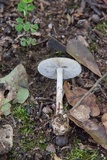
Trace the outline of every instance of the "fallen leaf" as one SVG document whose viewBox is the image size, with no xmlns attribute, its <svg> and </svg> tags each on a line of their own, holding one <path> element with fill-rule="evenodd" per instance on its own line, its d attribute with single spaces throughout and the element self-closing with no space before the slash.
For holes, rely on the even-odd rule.
<svg viewBox="0 0 107 160">
<path fill-rule="evenodd" d="M 68 25 L 70 25 L 72 21 L 71 17 L 68 13 L 66 16 L 68 23 Z"/>
<path fill-rule="evenodd" d="M 81 43 L 87 47 L 89 47 L 89 45 L 86 41 L 83 36 L 79 35 L 77 38 Z"/>
<path fill-rule="evenodd" d="M 67 53 L 70 55 L 80 63 L 92 71 L 92 72 L 101 77 L 101 74 L 93 56 L 86 46 L 81 43 L 78 39 L 72 39 L 68 41 L 66 48 Z"/>
<path fill-rule="evenodd" d="M 82 8 L 78 8 L 73 15 L 76 17 L 79 17 L 83 15 L 83 11 Z"/>
<path fill-rule="evenodd" d="M 81 122 L 83 122 L 87 121 L 90 117 L 90 113 L 91 111 L 89 107 L 85 105 L 79 105 L 78 107 L 70 112 L 71 116 L 72 116 L 76 119 Z"/>
<path fill-rule="evenodd" d="M 103 114 L 101 120 L 102 118 L 102 123 L 105 128 L 106 132 L 107 135 L 107 113 L 105 113 Z"/>
<path fill-rule="evenodd" d="M 94 120 L 88 120 L 84 122 L 81 122 L 76 119 L 72 116 L 70 112 L 68 112 L 68 116 L 70 119 L 72 121 L 78 126 L 86 131 L 94 140 L 104 148 L 107 149 L 107 137 L 105 129 L 103 125 L 99 124 L 98 123 L 93 121 Z"/>
<path fill-rule="evenodd" d="M 24 103 L 27 98 L 28 98 L 29 94 L 29 92 L 27 88 L 21 88 L 21 86 L 18 90 L 18 93 L 17 93 L 14 101 L 12 102 L 16 103 L 20 103 L 20 104 Z"/>
<path fill-rule="evenodd" d="M 107 0 L 103 0 L 106 4 L 107 4 Z"/>
<path fill-rule="evenodd" d="M 55 154 L 54 155 L 54 160 L 63 160 Z"/>
<path fill-rule="evenodd" d="M 46 151 L 53 153 L 57 152 L 56 151 L 56 150 L 53 144 L 48 144 L 47 148 L 46 146 Z"/>
<path fill-rule="evenodd" d="M 56 39 L 52 37 L 48 42 L 48 46 L 57 51 L 64 53 L 66 53 L 66 47 Z"/>
<path fill-rule="evenodd" d="M 6 104 L 2 106 L 1 110 L 2 114 L 6 116 L 10 114 L 11 103 L 10 105 L 10 103 L 6 103 Z"/>
<path fill-rule="evenodd" d="M 9 103 L 10 100 L 9 99 L 7 99 L 4 97 L 4 93 L 5 93 L 5 87 L 3 86 L 3 88 L 0 90 L 0 117 L 2 114 L 6 116 L 10 114 L 10 108 L 11 108 L 11 104 Z M 3 84 L 4 85 L 4 84 Z"/>
<path fill-rule="evenodd" d="M 80 87 L 75 87 L 71 89 L 73 90 L 70 90 L 69 85 L 69 84 L 66 80 L 64 83 L 64 90 L 68 103 L 72 106 L 74 106 L 81 98 L 87 91 L 87 90 Z M 80 104 L 81 105 L 85 106 L 90 108 L 91 112 L 90 111 L 90 115 L 94 117 L 99 115 L 100 114 L 100 110 L 96 102 L 96 96 L 92 93 L 90 93 L 87 97 L 86 96 Z"/>
<path fill-rule="evenodd" d="M 1 91 L 0 89 L 0 107 L 2 105 L 2 101 L 4 98 L 4 91 Z"/>
<path fill-rule="evenodd" d="M 52 108 L 51 110 L 50 106 L 47 106 L 43 108 L 42 111 L 43 113 L 48 114 L 52 114 Z"/>
<path fill-rule="evenodd" d="M 17 103 L 24 103 L 26 99 L 27 99 L 29 95 L 29 91 L 27 85 L 28 87 L 28 79 L 27 74 L 23 65 L 21 64 L 20 64 L 6 76 L 4 78 L 0 78 L 0 86 L 2 86 L 0 90 L 0 113 L 4 114 L 5 115 L 11 114 L 10 113 L 10 109 L 11 105 L 10 102 L 13 101 Z M 7 92 L 6 96 L 4 96 L 5 94 L 5 92 Z"/>
</svg>

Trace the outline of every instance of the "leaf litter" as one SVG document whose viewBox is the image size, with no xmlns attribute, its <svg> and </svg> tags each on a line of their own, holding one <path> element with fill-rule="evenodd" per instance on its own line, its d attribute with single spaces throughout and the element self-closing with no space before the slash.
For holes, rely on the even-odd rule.
<svg viewBox="0 0 107 160">
<path fill-rule="evenodd" d="M 1 114 L 7 115 L 10 114 L 10 108 L 12 103 L 24 103 L 28 97 L 29 96 L 28 83 L 28 79 L 27 74 L 23 65 L 21 64 L 20 64 L 6 76 L 4 78 L 0 78 L 0 85 L 2 86 L 0 92 L 0 110 Z"/>
<path fill-rule="evenodd" d="M 83 99 L 79 106 L 78 105 L 75 109 L 71 109 L 68 111 L 68 115 L 71 120 L 72 121 L 78 126 L 83 129 L 99 144 L 104 148 L 107 149 L 107 136 L 106 132 L 107 128 L 106 123 L 107 122 L 105 118 L 106 116 L 107 115 L 103 115 L 102 120 L 102 125 L 101 122 L 95 121 L 96 120 L 90 117 L 95 117 L 99 116 L 100 112 L 100 110 L 96 102 L 96 98 L 94 94 L 92 93 Z M 67 81 L 65 81 L 64 84 L 64 90 L 68 103 L 73 107 L 86 92 L 86 90 L 79 87 L 74 88 L 71 90 L 70 91 L 69 85 Z"/>
<path fill-rule="evenodd" d="M 12 40 L 13 41 L 7 40 L 6 40 L 2 47 L 1 57 L 2 61 L 0 62 L 4 65 L 3 67 L 5 68 L 0 68 L 1 72 L 1 74 L 6 74 L 6 72 L 10 71 L 13 66 L 15 67 L 17 63 L 22 62 L 22 58 L 25 60 L 23 64 L 24 64 L 27 69 L 32 85 L 31 91 L 32 91 L 34 95 L 39 96 L 44 96 L 44 95 L 48 97 L 49 93 L 54 91 L 52 90 L 54 87 L 53 82 L 47 81 L 48 86 L 43 86 L 44 80 L 40 77 L 38 77 L 37 71 L 34 75 L 36 63 L 42 59 L 43 59 L 48 56 L 56 56 L 56 53 L 49 50 L 48 49 L 49 53 L 47 55 L 47 50 L 46 50 L 45 45 L 48 40 L 48 35 L 52 34 L 55 38 L 59 40 L 64 44 L 66 44 L 67 40 L 70 36 L 75 38 L 75 35 L 82 35 L 86 37 L 86 39 L 87 39 L 93 43 L 93 41 L 99 45 L 101 49 L 100 51 L 99 48 L 95 54 L 94 54 L 99 66 L 102 75 L 106 70 L 106 49 L 106 39 L 104 44 L 104 39 L 98 36 L 97 32 L 93 32 L 93 28 L 96 27 L 93 23 L 93 19 L 90 19 L 90 15 L 93 15 L 94 9 L 96 12 L 96 8 L 92 6 L 92 9 L 90 4 L 84 7 L 81 16 L 78 11 L 78 10 L 81 6 L 81 5 L 84 0 L 80 1 L 76 2 L 78 1 L 73 2 L 66 0 L 64 0 L 63 4 L 62 1 L 49 1 L 49 5 L 45 4 L 48 2 L 41 0 L 41 4 L 40 5 L 40 1 L 35 1 L 34 3 L 36 7 L 36 11 L 34 12 L 32 21 L 36 21 L 37 20 L 40 25 L 39 32 L 40 30 L 40 35 L 38 38 L 38 46 L 34 48 L 34 55 L 29 58 L 28 58 L 30 51 L 26 52 L 26 48 L 23 56 L 23 51 L 22 47 L 20 52 L 18 52 L 12 48 L 14 44 L 14 39 L 15 39 L 19 36 L 14 33 L 14 29 L 12 25 L 14 25 L 15 21 L 18 16 L 13 6 L 17 4 L 17 1 L 12 0 L 13 4 L 8 3 L 9 6 L 6 7 L 6 9 L 4 5 L 4 12 L 2 16 L 1 21 L 3 20 L 1 32 L 2 41 L 7 35 L 5 32 L 5 28 L 10 25 L 11 30 L 11 34 L 9 34 L 9 36 Z M 47 158 L 46 154 L 47 154 L 45 150 L 42 152 L 36 148 L 35 151 L 33 147 L 32 146 L 30 151 L 34 153 L 25 152 L 25 150 L 23 154 L 23 148 L 19 146 L 17 146 L 15 152 L 16 150 L 19 155 L 18 154 L 18 159 L 22 158 L 29 159 L 29 156 L 32 156 L 31 159 L 49 159 L 49 157 Z M 100 10 L 100 13 L 104 13 L 99 18 L 101 21 L 106 18 L 106 10 L 102 8 L 100 8 L 104 6 L 106 8 L 104 1 L 98 0 L 100 1 L 95 1 L 94 6 L 98 7 L 97 8 L 97 11 Z M 87 30 L 84 25 L 82 28 L 79 28 L 75 25 L 79 24 L 78 22 L 83 20 L 83 19 L 89 23 L 88 28 L 92 28 L 92 32 Z M 47 118 L 41 118 L 36 120 L 36 130 L 38 125 L 42 127 L 42 123 Z M 87 77 L 89 81 L 92 77 L 92 73 L 88 72 Z M 45 133 L 46 127 L 45 130 L 40 130 L 45 134 L 43 135 L 47 135 L 48 130 L 52 129 L 48 129 Z M 62 154 L 65 152 L 60 152 L 60 148 L 57 148 L 56 146 L 54 147 L 58 149 L 56 150 Z M 7 54 L 4 54 L 5 52 L 8 53 L 8 49 L 11 54 L 9 54 L 9 60 Z M 11 155 L 16 159 L 16 155 L 11 154 L 12 152 L 10 154 L 11 159 L 12 159 Z M 36 131 L 35 135 L 36 135 L 34 140 L 37 140 L 37 135 L 38 133 Z M 48 28 L 49 25 L 46 24 L 52 24 L 52 28 Z M 14 138 L 21 135 L 18 134 L 20 133 L 16 134 L 15 134 Z M 73 142 L 69 141 L 69 146 L 71 147 L 72 143 Z M 7 3 L 7 1 L 1 0 L 0 2 Z M 16 45 L 19 49 L 19 45 L 17 40 Z M 69 134 L 69 136 L 73 138 L 73 134 Z M 83 75 L 83 77 L 86 76 L 84 70 Z M 100 148 L 100 153 L 102 153 L 102 148 Z M 98 148 L 94 143 L 95 147 L 91 147 L 94 148 Z M 64 52 L 60 53 L 63 55 L 61 56 L 67 56 L 63 54 L 62 54 Z M 93 78 L 96 79 L 96 77 L 94 74 Z M 106 99 L 101 97 L 103 101 Z M 15 143 L 17 143 L 18 144 L 16 139 L 15 138 Z M 20 125 L 17 124 L 17 129 Z M 68 19 L 67 20 L 67 15 L 69 15 Z M 105 105 L 107 104 L 103 102 L 104 106 Z M 54 50 L 55 46 L 55 44 L 53 48 Z M 31 139 L 33 142 L 33 137 Z M 5 65 L 4 60 L 6 63 L 6 65 Z M 8 119 L 8 116 L 5 118 Z M 68 24 L 68 20 L 69 18 L 69 22 Z M 17 58 L 19 55 L 19 59 Z M 8 63 L 7 63 L 7 59 L 8 59 Z M 24 87 L 26 88 L 26 84 Z M 43 102 L 43 106 L 44 108 L 44 104 Z M 19 149 L 17 148 L 21 148 L 21 150 Z M 44 156 L 40 156 L 40 154 L 42 155 Z M 14 145 L 13 150 L 15 147 Z M 98 14 L 99 16 L 99 11 Z M 106 89 L 105 92 L 106 94 Z M 31 108 L 33 107 L 28 107 Z M 105 154 L 106 156 L 106 151 Z"/>
<path fill-rule="evenodd" d="M 90 70 L 97 75 L 101 77 L 101 74 L 98 67 L 97 63 L 96 63 L 94 58 L 92 54 L 86 46 L 77 39 L 73 38 L 75 39 L 70 39 L 67 44 L 66 49 L 67 53 L 73 57 L 75 59 L 81 64 L 88 68 Z"/>
<path fill-rule="evenodd" d="M 0 78 L 0 116 L 3 115 L 7 116 L 8 115 L 11 113 L 11 106 L 13 105 L 13 101 L 15 103 L 24 103 L 28 97 L 29 95 L 29 91 L 27 87 L 28 85 L 28 79 L 27 74 L 23 65 L 21 64 L 20 64 L 14 68 L 8 75 L 3 78 Z M 10 151 L 13 145 L 13 129 L 11 125 L 5 124 L 7 125 L 1 126 L 4 128 L 0 128 L 0 145 L 1 143 L 0 151 L 0 155 L 1 155 Z M 7 136 L 8 134 L 8 138 L 6 138 Z"/>
</svg>

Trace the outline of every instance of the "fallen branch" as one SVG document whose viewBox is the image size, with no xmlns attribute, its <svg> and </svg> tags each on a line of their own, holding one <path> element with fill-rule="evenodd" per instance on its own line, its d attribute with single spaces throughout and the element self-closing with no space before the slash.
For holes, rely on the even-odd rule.
<svg viewBox="0 0 107 160">
<path fill-rule="evenodd" d="M 86 97 L 93 91 L 95 87 L 97 87 L 100 82 L 107 76 L 107 73 L 105 73 L 102 77 L 98 79 L 91 89 L 87 92 L 85 94 L 74 106 L 71 110 L 71 111 L 77 108 L 85 97 Z"/>
</svg>

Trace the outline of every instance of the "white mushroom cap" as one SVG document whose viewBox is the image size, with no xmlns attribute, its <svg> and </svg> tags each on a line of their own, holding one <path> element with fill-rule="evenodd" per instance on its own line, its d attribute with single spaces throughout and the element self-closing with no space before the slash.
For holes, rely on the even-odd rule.
<svg viewBox="0 0 107 160">
<path fill-rule="evenodd" d="M 81 68 L 80 64 L 76 61 L 72 59 L 59 57 L 55 57 L 57 58 L 51 58 L 44 60 L 43 61 L 39 63 L 38 67 L 38 71 L 44 76 L 52 79 L 57 79 L 57 69 L 59 68 L 63 68 L 63 79 L 66 79 L 73 78 L 80 74 L 81 72 Z"/>
</svg>

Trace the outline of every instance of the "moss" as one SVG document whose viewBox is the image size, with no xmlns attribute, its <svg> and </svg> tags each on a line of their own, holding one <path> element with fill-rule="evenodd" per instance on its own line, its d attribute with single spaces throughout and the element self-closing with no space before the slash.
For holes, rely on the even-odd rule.
<svg viewBox="0 0 107 160">
<path fill-rule="evenodd" d="M 34 120 L 33 123 L 30 119 L 30 117 L 28 113 L 27 112 L 26 108 L 20 105 L 21 106 L 14 106 L 14 108 L 12 112 L 12 113 L 17 120 L 17 121 L 21 123 L 17 124 L 18 128 L 18 130 L 19 134 L 23 137 L 19 140 L 19 145 L 22 149 L 23 150 L 26 152 L 30 151 L 33 148 L 35 148 L 35 146 L 41 149 L 41 150 L 45 150 L 47 145 L 44 135 L 41 132 L 35 135 L 34 131 L 33 127 L 34 128 L 36 122 Z"/>
<path fill-rule="evenodd" d="M 23 150 L 27 152 L 28 151 L 29 151 L 34 148 L 35 148 L 36 145 L 35 142 L 30 139 L 26 138 L 22 139 L 20 141 L 20 146 Z"/>
<path fill-rule="evenodd" d="M 39 134 L 36 141 L 36 144 L 41 150 L 45 150 L 47 146 L 46 140 L 44 136 L 45 135 Z"/>
<path fill-rule="evenodd" d="M 28 114 L 26 108 L 24 108 L 24 107 L 20 105 L 21 106 L 16 107 L 18 108 L 14 107 L 16 108 L 12 113 L 14 114 L 14 118 L 15 116 L 17 120 L 21 122 L 19 130 L 19 134 L 20 133 L 24 135 L 28 134 L 33 132 L 33 123 L 30 119 Z"/>
<path fill-rule="evenodd" d="M 90 45 L 89 49 L 92 53 L 92 51 L 97 51 L 98 50 L 98 46 L 95 42 L 91 42 Z"/>
<path fill-rule="evenodd" d="M 101 159 L 100 155 L 99 155 L 97 150 L 87 149 L 80 149 L 79 144 L 80 143 L 77 139 L 73 144 L 75 145 L 73 146 L 72 150 L 70 150 L 67 154 L 67 158 L 63 160 L 72 160 L 70 159 L 75 160 L 101 160 Z"/>
<path fill-rule="evenodd" d="M 105 34 L 106 33 L 107 35 L 106 29 L 107 31 L 107 21 L 102 21 L 104 22 L 99 22 L 101 23 L 97 24 L 96 29 L 101 32 Z"/>
<path fill-rule="evenodd" d="M 8 160 L 18 160 L 18 157 L 19 153 L 13 149 L 14 150 L 11 150 L 8 154 Z"/>
<path fill-rule="evenodd" d="M 36 122 L 32 122 L 30 119 L 30 117 L 26 109 L 26 108 L 21 105 L 17 106 L 14 106 L 13 111 L 12 109 L 12 114 L 13 114 L 17 122 L 17 126 L 19 134 L 20 135 L 23 137 L 24 135 L 24 140 L 22 137 L 19 141 L 19 146 L 25 151 L 29 151 L 33 148 L 35 147 L 35 143 L 34 140 L 33 142 L 31 138 L 34 134 L 34 129 L 33 131 L 34 123 Z"/>
</svg>

